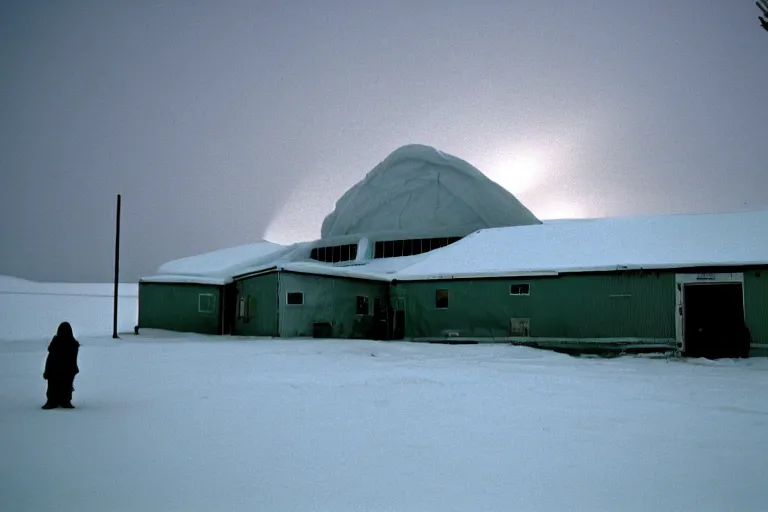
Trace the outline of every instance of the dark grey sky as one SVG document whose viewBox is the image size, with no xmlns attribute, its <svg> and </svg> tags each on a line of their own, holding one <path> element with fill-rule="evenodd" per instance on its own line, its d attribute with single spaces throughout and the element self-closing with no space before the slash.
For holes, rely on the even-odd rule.
<svg viewBox="0 0 768 512">
<path fill-rule="evenodd" d="M 123 278 L 132 281 L 169 259 L 267 238 L 282 242 L 316 237 L 335 200 L 391 151 L 406 143 L 430 144 L 465 159 L 508 188 L 541 217 L 736 210 L 768 208 L 767 134 L 768 34 L 760 28 L 753 1 L 581 0 L 577 2 L 296 0 L 252 1 L 5 1 L 0 4 L 0 273 L 42 280 L 108 281 L 111 277 L 115 193 L 123 193 Z"/>
</svg>

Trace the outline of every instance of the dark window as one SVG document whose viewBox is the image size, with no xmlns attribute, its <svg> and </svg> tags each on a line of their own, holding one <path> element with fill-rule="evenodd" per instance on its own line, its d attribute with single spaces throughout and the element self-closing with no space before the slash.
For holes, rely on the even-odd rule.
<svg viewBox="0 0 768 512">
<path fill-rule="evenodd" d="M 403 256 L 411 256 L 413 253 L 413 240 L 404 240 L 403 243 Z"/>
<path fill-rule="evenodd" d="M 326 247 L 312 248 L 310 255 L 311 258 L 319 261 L 335 263 L 336 262 L 355 260 L 357 256 L 357 244 L 348 244 L 341 246 Z"/>
<path fill-rule="evenodd" d="M 448 290 L 436 290 L 436 299 L 435 303 L 436 307 L 437 308 L 443 309 L 448 308 L 449 299 L 448 301 Z"/>
<path fill-rule="evenodd" d="M 287 294 L 286 303 L 289 305 L 303 305 L 304 301 L 304 296 L 303 292 L 288 292 Z"/>
<path fill-rule="evenodd" d="M 394 247 L 393 252 L 393 256 L 396 257 L 401 257 L 403 254 L 403 240 L 397 240 L 393 242 Z"/>
<path fill-rule="evenodd" d="M 375 298 L 374 301 L 374 312 L 378 312 L 380 313 L 384 312 L 384 303 L 382 299 L 380 298 Z"/>
<path fill-rule="evenodd" d="M 369 298 L 364 296 L 357 296 L 356 310 L 356 314 L 361 315 L 369 315 Z"/>
<path fill-rule="evenodd" d="M 510 287 L 510 295 L 530 295 L 530 284 L 512 284 Z"/>
<path fill-rule="evenodd" d="M 373 258 L 387 258 L 416 255 L 447 246 L 461 239 L 461 237 L 437 237 L 434 238 L 380 241 L 376 241 L 374 245 Z M 356 245 L 351 254 L 351 259 L 356 259 Z"/>
<path fill-rule="evenodd" d="M 391 241 L 388 241 L 384 242 L 384 257 L 386 258 L 395 256 L 394 255 L 394 243 Z"/>
</svg>

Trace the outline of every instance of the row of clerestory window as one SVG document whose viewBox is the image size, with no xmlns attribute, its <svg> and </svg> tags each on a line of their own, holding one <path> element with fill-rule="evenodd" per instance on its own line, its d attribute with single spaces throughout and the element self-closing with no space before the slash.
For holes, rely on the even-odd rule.
<svg viewBox="0 0 768 512">
<path fill-rule="evenodd" d="M 374 247 L 374 258 L 384 258 L 410 256 L 424 253 L 447 246 L 461 239 L 461 237 L 438 237 L 436 238 L 424 238 L 400 240 L 380 241 L 376 241 Z"/>
<path fill-rule="evenodd" d="M 311 250 L 310 258 L 319 261 L 330 263 L 349 261 L 355 260 L 357 257 L 357 244 L 346 244 L 348 245 L 343 245 L 327 247 L 316 247 Z"/>
</svg>

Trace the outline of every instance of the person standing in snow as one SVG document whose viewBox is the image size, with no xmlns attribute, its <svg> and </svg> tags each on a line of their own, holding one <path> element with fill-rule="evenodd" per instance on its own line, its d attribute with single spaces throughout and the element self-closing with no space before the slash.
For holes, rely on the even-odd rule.
<svg viewBox="0 0 768 512">
<path fill-rule="evenodd" d="M 43 378 L 48 381 L 47 390 L 47 401 L 42 409 L 52 409 L 57 407 L 68 408 L 75 408 L 71 403 L 74 378 L 79 372 L 77 360 L 80 343 L 74 338 L 71 325 L 67 322 L 62 322 L 59 326 L 56 334 L 49 345 Z"/>
</svg>

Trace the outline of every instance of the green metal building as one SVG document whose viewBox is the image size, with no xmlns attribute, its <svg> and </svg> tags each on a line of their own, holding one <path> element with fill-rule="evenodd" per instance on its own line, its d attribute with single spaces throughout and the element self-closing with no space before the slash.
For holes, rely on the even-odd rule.
<svg viewBox="0 0 768 512">
<path fill-rule="evenodd" d="M 657 216 L 541 222 L 517 201 L 483 182 L 478 172 L 419 146 L 387 159 L 339 200 L 336 210 L 326 218 L 320 240 L 286 246 L 264 242 L 170 262 L 139 285 L 139 328 L 245 336 L 293 338 L 303 337 L 352 338 L 463 343 L 502 342 L 577 351 L 608 350 L 671 350 L 694 356 L 721 357 L 768 354 L 768 212 Z M 402 182 L 393 184 L 385 178 L 393 174 Z"/>
</svg>

